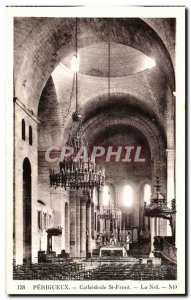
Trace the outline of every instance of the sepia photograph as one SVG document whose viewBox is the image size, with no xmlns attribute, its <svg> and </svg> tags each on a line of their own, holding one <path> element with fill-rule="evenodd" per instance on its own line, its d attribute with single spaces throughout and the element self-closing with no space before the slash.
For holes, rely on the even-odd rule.
<svg viewBox="0 0 191 300">
<path fill-rule="evenodd" d="M 12 162 L 8 167 L 9 181 L 7 233 L 7 294 L 133 294 L 185 294 L 185 209 L 184 178 L 185 92 L 184 63 L 185 7 L 153 7 L 97 8 L 93 11 L 85 7 L 77 8 L 67 7 L 7 7 L 8 50 L 7 54 L 9 79 L 12 87 L 8 94 L 10 146 L 9 157 Z"/>
</svg>

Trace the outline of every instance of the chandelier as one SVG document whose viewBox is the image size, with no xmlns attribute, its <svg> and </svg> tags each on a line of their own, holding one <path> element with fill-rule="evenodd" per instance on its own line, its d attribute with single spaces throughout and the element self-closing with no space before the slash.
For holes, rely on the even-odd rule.
<svg viewBox="0 0 191 300">
<path fill-rule="evenodd" d="M 108 206 L 110 207 L 104 206 L 98 206 L 98 219 L 101 220 L 106 220 L 117 221 L 121 222 L 122 214 L 120 209 L 116 207 L 115 203 L 113 206 Z M 111 51 L 110 38 L 108 34 L 108 101 L 110 101 L 110 80 L 111 62 Z M 108 115 L 109 124 L 110 126 L 110 115 Z"/>
<path fill-rule="evenodd" d="M 82 137 L 81 115 L 78 112 L 78 100 L 77 77 L 77 73 L 79 70 L 79 58 L 77 54 L 77 18 L 76 20 L 76 52 L 72 60 L 71 67 L 74 73 L 75 78 L 76 94 L 76 107 L 75 111 L 72 115 L 72 128 L 69 137 L 67 145 L 73 149 L 72 156 L 64 158 L 59 164 L 59 172 L 56 173 L 55 171 L 51 169 L 49 170 L 50 186 L 56 188 L 58 187 L 74 189 L 91 189 L 95 187 L 99 188 L 104 185 L 105 177 L 104 170 L 98 170 L 94 159 L 91 158 L 88 154 L 80 157 L 76 159 L 77 155 L 81 149 L 87 149 L 87 144 Z"/>
</svg>

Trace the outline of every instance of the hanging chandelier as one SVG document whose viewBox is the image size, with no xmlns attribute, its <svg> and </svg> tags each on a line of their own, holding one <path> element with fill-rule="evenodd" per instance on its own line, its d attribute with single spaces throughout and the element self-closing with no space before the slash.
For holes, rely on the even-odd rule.
<svg viewBox="0 0 191 300">
<path fill-rule="evenodd" d="M 117 221 L 121 222 L 122 214 L 120 209 L 116 207 L 116 204 L 112 205 L 114 206 L 108 206 L 110 207 L 104 206 L 98 206 L 98 219 L 101 220 L 101 219 L 104 220 Z M 110 58 L 111 60 L 111 51 L 110 38 L 108 34 L 108 101 L 110 101 L 110 77 L 111 63 Z M 109 122 L 110 125 L 110 116 L 108 116 Z"/>
<path fill-rule="evenodd" d="M 72 115 L 72 128 L 69 137 L 67 145 L 73 149 L 73 154 L 69 157 L 65 157 L 59 164 L 60 171 L 57 173 L 51 169 L 49 170 L 50 186 L 55 188 L 59 187 L 73 189 L 91 189 L 95 187 L 99 188 L 104 185 L 105 177 L 104 170 L 102 169 L 98 170 L 95 162 L 95 158 L 93 159 L 88 155 L 81 156 L 76 159 L 77 155 L 82 148 L 87 149 L 87 144 L 82 137 L 81 115 L 78 112 L 78 96 L 77 77 L 77 73 L 79 70 L 79 59 L 77 51 L 77 18 L 76 20 L 76 50 L 71 63 L 71 68 L 74 73 L 75 78 L 76 94 L 75 92 L 76 102 L 76 107 L 75 111 Z"/>
<path fill-rule="evenodd" d="M 104 170 L 102 169 L 98 170 L 97 165 L 96 167 L 95 159 L 93 160 L 88 156 L 85 158 L 80 156 L 77 161 L 75 158 L 81 148 L 82 150 L 84 146 L 87 146 L 81 136 L 81 128 L 79 124 L 81 119 L 79 114 L 75 111 L 72 116 L 73 123 L 71 132 L 67 146 L 72 147 L 73 149 L 73 155 L 65 158 L 59 163 L 60 171 L 61 172 L 55 173 L 55 171 L 50 169 L 50 183 L 51 187 L 58 187 L 74 189 L 91 189 L 95 187 L 99 188 L 104 185 L 105 177 Z"/>
</svg>

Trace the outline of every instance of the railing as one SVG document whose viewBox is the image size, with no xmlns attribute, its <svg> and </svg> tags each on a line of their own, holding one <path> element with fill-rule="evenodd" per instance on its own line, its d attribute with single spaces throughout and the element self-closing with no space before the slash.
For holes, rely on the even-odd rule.
<svg viewBox="0 0 191 300">
<path fill-rule="evenodd" d="M 173 245 L 171 240 L 170 237 L 165 237 L 157 236 L 155 237 L 154 246 L 155 250 L 154 251 L 156 256 L 161 256 L 173 263 L 177 263 L 177 250 L 175 246 Z M 169 239 L 169 241 L 166 240 Z"/>
<path fill-rule="evenodd" d="M 164 257 L 171 261 L 171 262 L 176 263 L 177 263 L 177 251 L 176 247 L 166 241 L 164 237 L 163 249 L 162 253 Z"/>
</svg>

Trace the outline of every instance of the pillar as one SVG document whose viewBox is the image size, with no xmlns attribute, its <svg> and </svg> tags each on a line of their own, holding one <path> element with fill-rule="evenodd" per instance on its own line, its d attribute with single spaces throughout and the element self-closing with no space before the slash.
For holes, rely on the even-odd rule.
<svg viewBox="0 0 191 300">
<path fill-rule="evenodd" d="M 94 234 L 95 230 L 94 232 L 95 226 L 95 213 L 94 208 L 94 204 L 92 201 L 91 208 L 91 235 L 94 240 Z"/>
<path fill-rule="evenodd" d="M 149 257 L 152 257 L 150 258 L 154 257 L 153 250 L 154 252 L 154 247 L 153 242 L 154 244 L 155 229 L 155 219 L 156 218 L 152 217 L 150 223 L 151 240 L 151 249 Z"/>
<path fill-rule="evenodd" d="M 76 257 L 80 257 L 80 222 L 81 224 L 80 219 L 80 196 L 78 191 L 76 199 Z"/>
<path fill-rule="evenodd" d="M 70 212 L 69 204 L 67 201 L 65 204 L 65 249 L 66 253 L 70 253 L 70 221 L 69 210 Z"/>
<path fill-rule="evenodd" d="M 105 231 L 108 233 L 110 233 L 110 219 L 109 219 L 108 220 L 107 219 L 105 223 L 106 227 L 105 225 Z"/>
<path fill-rule="evenodd" d="M 175 198 L 175 180 L 174 175 L 175 169 L 174 171 L 175 166 L 174 157 L 174 149 L 166 149 L 167 157 L 167 203 L 170 203 L 171 200 Z M 167 235 L 171 236 L 172 235 L 170 226 L 169 225 L 168 226 L 169 222 L 167 222 Z"/>
<path fill-rule="evenodd" d="M 92 241 L 91 234 L 91 204 L 90 200 L 87 204 L 87 226 L 88 242 L 88 253 L 90 254 L 92 253 L 92 249 L 91 245 Z"/>
<path fill-rule="evenodd" d="M 172 201 L 170 200 L 174 199 L 174 149 L 166 149 L 167 155 L 167 202 Z"/>
<path fill-rule="evenodd" d="M 61 242 L 61 250 L 65 250 L 66 235 L 65 232 L 65 194 L 63 194 L 61 201 L 61 225 L 62 229 Z M 48 214 L 47 216 L 47 221 L 48 219 Z"/>
<path fill-rule="evenodd" d="M 72 257 L 76 257 L 76 192 L 74 191 L 70 191 L 70 256 Z"/>
<path fill-rule="evenodd" d="M 104 200 L 104 188 L 102 187 L 100 187 L 99 192 L 99 202 L 100 210 L 101 214 L 103 212 Z M 99 225 L 100 233 L 101 233 L 103 232 L 105 227 L 104 224 L 105 220 L 104 219 L 100 219 L 99 221 L 100 227 Z"/>
<path fill-rule="evenodd" d="M 155 234 L 156 236 L 160 236 L 160 218 L 158 217 L 156 218 L 155 219 Z"/>
<path fill-rule="evenodd" d="M 85 196 L 82 196 L 80 199 L 80 204 L 81 202 L 80 209 L 80 256 L 82 257 L 86 257 L 86 200 Z"/>
<path fill-rule="evenodd" d="M 47 253 L 50 253 L 52 250 L 52 235 L 48 234 L 47 237 Z"/>
</svg>

